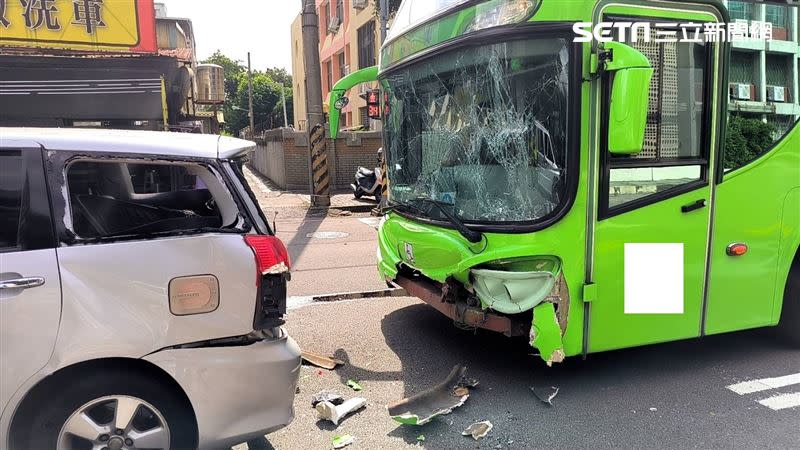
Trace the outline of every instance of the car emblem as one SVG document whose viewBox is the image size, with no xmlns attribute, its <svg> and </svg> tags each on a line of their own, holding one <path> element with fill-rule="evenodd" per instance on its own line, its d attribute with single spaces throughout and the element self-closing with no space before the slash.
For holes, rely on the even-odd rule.
<svg viewBox="0 0 800 450">
<path fill-rule="evenodd" d="M 407 261 L 413 263 L 414 261 L 413 246 L 411 243 L 405 242 L 404 245 L 406 255 L 406 259 Z"/>
</svg>

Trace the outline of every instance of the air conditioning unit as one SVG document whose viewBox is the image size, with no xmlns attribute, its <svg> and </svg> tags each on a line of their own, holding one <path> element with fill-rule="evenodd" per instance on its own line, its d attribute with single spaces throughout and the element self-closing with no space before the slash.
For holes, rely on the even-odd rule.
<svg viewBox="0 0 800 450">
<path fill-rule="evenodd" d="M 356 9 L 362 9 L 366 8 L 368 4 L 368 0 L 352 0 L 352 7 Z"/>
<path fill-rule="evenodd" d="M 331 17 L 328 26 L 328 31 L 332 33 L 333 33 L 337 32 L 341 23 L 341 19 L 338 17 Z"/>
<path fill-rule="evenodd" d="M 786 102 L 786 88 L 782 86 L 767 86 L 767 97 L 768 101 L 773 102 Z"/>
<path fill-rule="evenodd" d="M 751 100 L 751 84 L 735 83 L 730 83 L 730 98 L 737 100 Z"/>
</svg>

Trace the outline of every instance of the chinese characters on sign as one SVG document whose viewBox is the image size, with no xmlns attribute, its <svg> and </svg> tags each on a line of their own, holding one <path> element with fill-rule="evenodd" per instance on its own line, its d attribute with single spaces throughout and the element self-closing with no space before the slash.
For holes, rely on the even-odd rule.
<svg viewBox="0 0 800 450">
<path fill-rule="evenodd" d="M 42 27 L 52 31 L 58 31 L 63 28 L 59 17 L 61 12 L 53 0 L 18 0 L 23 11 L 21 16 L 24 20 L 25 27 L 30 30 L 36 30 Z M 97 28 L 106 26 L 102 18 L 103 0 L 73 0 L 73 17 L 69 23 L 73 25 L 79 25 L 84 28 L 87 34 L 93 34 Z M 4 28 L 8 28 L 13 24 L 6 14 L 7 0 L 0 0 L 0 23 Z"/>
<path fill-rule="evenodd" d="M 720 23 L 712 22 L 696 23 L 692 22 L 680 23 L 620 22 L 601 22 L 595 25 L 589 22 L 578 22 L 573 25 L 573 29 L 577 36 L 574 42 L 589 42 L 594 39 L 600 42 L 608 42 L 616 37 L 623 42 L 631 41 L 656 42 L 733 42 L 750 40 L 755 41 L 759 40 L 763 41 L 772 40 L 773 31 L 771 22 L 738 20 L 731 23 Z"/>
</svg>

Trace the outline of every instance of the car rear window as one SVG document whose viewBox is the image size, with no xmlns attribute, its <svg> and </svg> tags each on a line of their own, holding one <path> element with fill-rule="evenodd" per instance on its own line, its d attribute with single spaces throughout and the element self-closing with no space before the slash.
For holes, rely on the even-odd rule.
<svg viewBox="0 0 800 450">
<path fill-rule="evenodd" d="M 83 160 L 69 164 L 66 175 L 73 232 L 80 238 L 99 238 L 148 235 L 161 233 L 219 231 L 245 231 L 246 226 L 237 206 L 221 179 L 211 167 L 192 163 L 164 163 L 125 161 L 119 162 Z"/>
</svg>

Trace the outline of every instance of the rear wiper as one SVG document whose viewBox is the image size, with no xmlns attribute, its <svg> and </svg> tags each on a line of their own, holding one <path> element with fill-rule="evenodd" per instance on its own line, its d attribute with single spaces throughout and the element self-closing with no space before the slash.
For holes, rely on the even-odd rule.
<svg viewBox="0 0 800 450">
<path fill-rule="evenodd" d="M 446 210 L 445 206 L 450 206 L 449 204 L 427 197 L 417 197 L 415 200 L 429 203 L 435 205 L 439 210 L 443 214 L 462 236 L 472 243 L 477 243 L 481 241 L 483 237 L 482 233 L 469 229 L 463 222 L 450 212 Z"/>
</svg>

